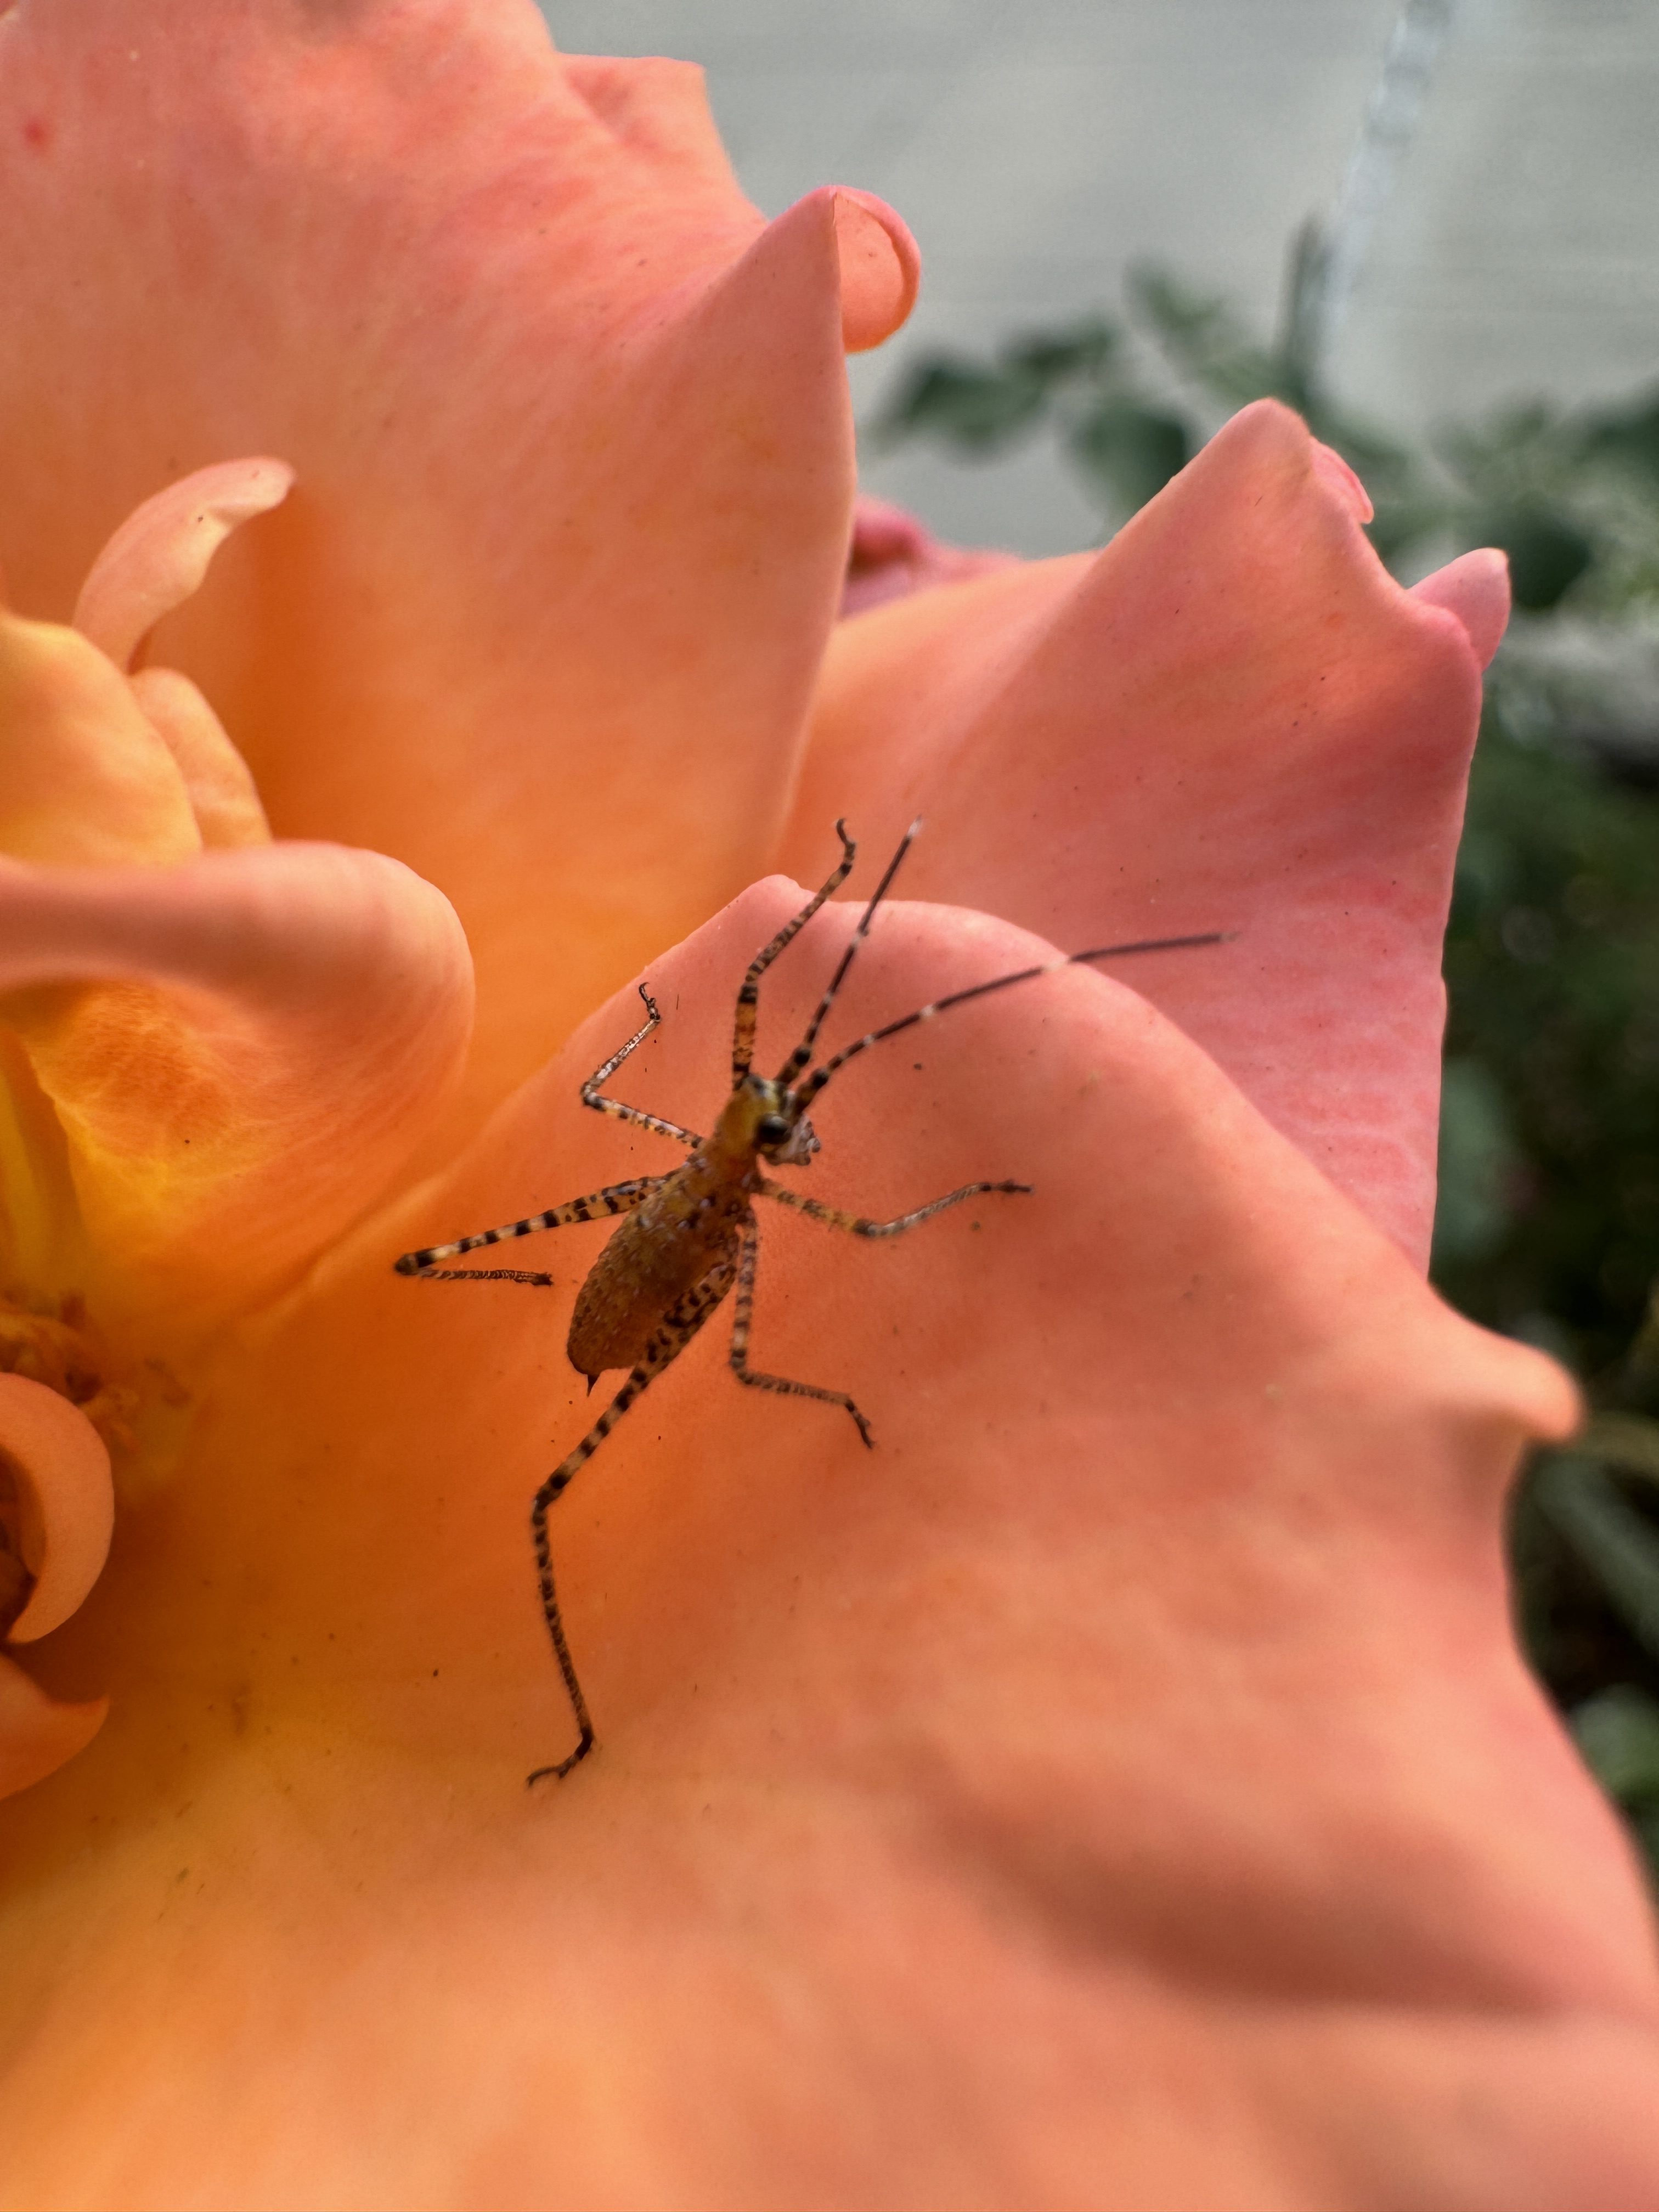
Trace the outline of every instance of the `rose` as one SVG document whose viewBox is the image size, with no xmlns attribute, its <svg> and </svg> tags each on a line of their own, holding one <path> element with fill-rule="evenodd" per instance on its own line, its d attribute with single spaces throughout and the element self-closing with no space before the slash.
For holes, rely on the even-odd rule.
<svg viewBox="0 0 1659 2212">
<path fill-rule="evenodd" d="M 1497 1521 L 1516 1444 L 1571 1418 L 1553 1370 L 1448 1316 L 1422 1285 L 1438 1008 L 1436 952 L 1482 659 L 1502 622 L 1501 571 L 1480 557 L 1405 595 L 1364 545 L 1356 487 L 1278 410 L 1248 412 L 1098 560 L 1007 569 L 830 628 L 851 492 L 837 328 L 877 336 L 907 304 L 907 246 L 884 210 L 820 196 L 763 232 L 731 186 L 685 72 L 552 58 L 527 9 L 103 6 L 0 24 L 10 308 L 0 362 L 6 568 L 19 608 L 65 615 L 121 512 L 160 492 L 93 571 L 88 641 L 9 624 L 49 833 L 5 874 L 12 1118 L 7 1206 L 21 1290 L 88 1305 L 32 1317 L 39 1381 L 0 1411 L 83 1578 L 101 1526 L 70 1368 L 97 1351 L 122 1490 L 112 1565 L 80 1611 L 6 1678 L 61 1751 L 112 1700 L 91 1748 L 8 1806 L 6 2191 L 12 2202 L 1632 2203 L 1651 2192 L 1651 1957 L 1630 1860 L 1512 1650 Z M 948 1018 L 827 1093 L 815 1188 L 882 1212 L 982 1174 L 1029 1179 L 1035 1194 L 868 1249 L 767 1224 L 757 1341 L 769 1364 L 856 1390 L 878 1426 L 869 1456 L 839 1416 L 738 1392 L 710 1333 L 648 1395 L 558 1510 L 562 1584 L 603 1744 L 568 1785 L 525 1794 L 522 1773 L 568 1746 L 525 1556 L 527 1493 L 589 1417 L 558 1348 L 586 1232 L 550 1240 L 553 1293 L 400 1281 L 392 1255 L 667 1162 L 576 1104 L 575 1085 L 623 1037 L 644 966 L 666 1014 L 629 1094 L 703 1121 L 718 1100 L 734 978 L 799 892 L 750 878 L 775 854 L 816 881 L 845 811 L 872 853 L 922 805 L 908 890 L 872 934 L 844 1011 L 896 1012 L 1055 944 L 1222 924 L 1236 941 L 1102 979 L 1073 970 Z M 121 670 L 161 583 L 180 601 L 233 473 L 161 492 L 184 471 L 264 452 L 295 467 L 295 492 L 240 530 L 151 652 L 195 678 L 254 768 L 280 842 L 262 843 L 234 748 L 178 680 Z M 781 1058 L 854 917 L 837 908 L 769 978 L 763 1036 Z M 480 1039 L 455 1100 L 436 1097 L 468 983 L 446 908 L 390 852 L 455 900 L 478 967 Z"/>
</svg>

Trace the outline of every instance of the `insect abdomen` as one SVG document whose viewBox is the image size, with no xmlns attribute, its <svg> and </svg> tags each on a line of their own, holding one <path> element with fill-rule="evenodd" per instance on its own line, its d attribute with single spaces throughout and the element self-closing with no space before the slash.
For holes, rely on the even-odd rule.
<svg viewBox="0 0 1659 2212">
<path fill-rule="evenodd" d="M 567 1342 L 568 1357 L 577 1371 L 591 1376 L 609 1370 L 630 1368 L 640 1361 L 653 1334 L 671 1309 L 722 1259 L 733 1255 L 748 1203 L 745 1191 L 713 1174 L 697 1156 L 618 1228 L 596 1261 L 579 1291 Z"/>
</svg>

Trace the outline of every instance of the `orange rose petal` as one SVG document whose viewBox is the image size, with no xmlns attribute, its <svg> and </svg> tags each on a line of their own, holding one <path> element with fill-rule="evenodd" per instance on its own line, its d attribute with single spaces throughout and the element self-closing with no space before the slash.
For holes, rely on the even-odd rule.
<svg viewBox="0 0 1659 2212">
<path fill-rule="evenodd" d="M 841 1410 L 740 1390 L 726 1369 L 726 1313 L 629 1414 L 556 1510 L 555 1559 L 600 1747 L 568 1783 L 525 1794 L 521 1777 L 573 1738 L 538 1617 L 525 1526 L 529 1492 L 597 1414 L 559 1349 L 573 1291 L 605 1230 L 569 1229 L 514 1249 L 560 1287 L 431 1285 L 392 1276 L 392 1253 L 673 1162 L 672 1147 L 580 1109 L 574 1087 L 635 1018 L 623 994 L 502 1112 L 458 1170 L 327 1265 L 283 1321 L 228 1365 L 185 1472 L 134 1522 L 131 1571 L 64 1636 L 131 1685 L 118 1734 L 15 1814 L 14 1850 L 54 1872 L 31 1891 L 13 1984 L 60 1991 L 0 2110 L 17 2202 L 68 2193 L 112 2202 L 334 2201 L 372 2172 L 376 2202 L 870 2203 L 954 2203 L 988 2174 L 1000 2204 L 1432 2204 L 1509 2212 L 1525 2172 L 1592 2174 L 1600 2212 L 1653 2195 L 1658 1990 L 1649 1913 L 1626 1846 L 1512 1647 L 1500 1557 L 1503 1487 L 1521 1442 L 1571 1423 L 1571 1388 L 1538 1356 L 1464 1324 L 1180 1035 L 1122 988 L 1075 970 L 946 1018 L 850 1066 L 822 1101 L 823 1152 L 799 1187 L 885 1213 L 973 1176 L 1024 1176 L 1035 1193 L 965 1207 L 894 1243 L 860 1244 L 766 1209 L 752 1354 L 765 1369 L 854 1391 L 876 1427 L 866 1455 Z M 736 978 L 797 894 L 769 883 L 648 971 L 666 1018 L 611 1087 L 702 1127 L 720 1097 Z M 1027 936 L 979 916 L 902 906 L 881 917 L 834 1024 L 837 1036 L 1041 952 Z M 763 1000 L 763 1065 L 782 1058 L 854 918 L 839 909 L 771 972 Z"/>
<path fill-rule="evenodd" d="M 22 1559 L 35 1581 L 27 1602 L 4 1633 L 14 1643 L 33 1641 L 61 1626 L 82 1603 L 104 1567 L 113 1525 L 113 1498 L 108 1449 L 85 1415 L 57 1391 L 21 1376 L 0 1373 L 0 1451 L 18 1488 Z"/>
<path fill-rule="evenodd" d="M 813 677 L 838 596 L 854 482 L 842 320 L 863 341 L 902 311 L 914 271 L 902 226 L 877 203 L 826 190 L 767 229 L 736 187 L 690 73 L 659 64 L 563 62 L 527 2 L 356 7 L 339 17 L 149 0 L 94 0 L 70 13 L 25 10 L 7 19 L 0 97 L 0 248 L 12 273 L 0 345 L 0 555 L 21 604 L 61 609 L 120 514 L 185 467 L 236 451 L 280 451 L 300 475 L 283 512 L 224 550 L 204 592 L 163 625 L 156 650 L 197 680 L 247 757 L 278 836 L 329 837 L 398 855 L 453 898 L 479 960 L 480 1020 L 473 1096 L 491 1099 L 541 1060 L 583 1011 L 750 878 L 781 825 Z M 66 287 L 45 238 L 79 248 L 88 281 Z"/>
<path fill-rule="evenodd" d="M 280 504 L 292 485 L 295 472 L 282 461 L 257 458 L 210 465 L 171 485 L 144 502 L 118 528 L 94 562 L 80 593 L 72 618 L 74 625 L 122 669 L 131 668 L 156 622 L 185 603 L 199 588 L 216 550 L 239 525 Z"/>
<path fill-rule="evenodd" d="M 65 1133 L 82 1219 L 98 1283 L 100 1320 L 143 1310 L 149 1343 L 259 1302 L 374 1198 L 428 1128 L 466 1043 L 471 975 L 464 938 L 446 901 L 393 860 L 334 847 L 282 844 L 210 854 L 177 870 L 54 871 L 0 864 L 0 990 L 15 994 L 6 1011 Z M 52 1287 L 88 1290 L 85 1279 Z"/>
<path fill-rule="evenodd" d="M 920 813 L 926 819 L 901 889 L 981 907 L 1032 927 L 1065 948 L 1214 928 L 1238 933 L 1231 946 L 1141 960 L 1122 972 L 1213 1055 L 1274 1124 L 1421 1262 L 1431 1224 L 1443 1002 L 1439 951 L 1480 698 L 1477 653 L 1462 617 L 1394 584 L 1359 533 L 1363 497 L 1285 409 L 1264 401 L 1242 414 L 1096 558 L 1044 563 L 908 599 L 840 628 L 826 660 L 809 757 L 782 858 L 803 877 L 821 868 L 834 818 L 844 814 L 873 859 Z M 1471 622 L 1486 649 L 1496 611 L 1489 576 Z M 1466 574 L 1458 605 L 1475 604 Z"/>
</svg>

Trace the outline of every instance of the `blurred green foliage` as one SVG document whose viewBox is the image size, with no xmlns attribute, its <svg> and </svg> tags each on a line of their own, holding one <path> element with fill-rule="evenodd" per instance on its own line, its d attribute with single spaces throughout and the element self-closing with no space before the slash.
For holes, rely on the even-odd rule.
<svg viewBox="0 0 1659 2212">
<path fill-rule="evenodd" d="M 1433 1275 L 1448 1299 L 1482 1323 L 1544 1346 L 1577 1372 L 1596 1412 L 1572 1449 L 1540 1455 L 1520 1486 L 1512 1521 L 1517 1613 L 1529 1656 L 1659 1875 L 1659 386 L 1618 404 L 1570 409 L 1534 400 L 1415 444 L 1356 416 L 1334 401 L 1314 371 L 1322 242 L 1310 228 L 1293 247 L 1279 335 L 1262 343 L 1229 306 L 1152 269 L 1130 278 L 1122 313 L 1018 337 L 984 360 L 941 355 L 912 366 L 869 435 L 879 445 L 924 438 L 964 459 L 986 459 L 1042 434 L 1055 437 L 1109 534 L 1173 476 L 1228 412 L 1265 394 L 1285 399 L 1358 471 L 1377 509 L 1370 533 L 1384 561 L 1407 577 L 1474 545 L 1500 544 L 1510 557 L 1517 617 L 1492 672 L 1457 868 L 1445 963 L 1449 1000 Z"/>
<path fill-rule="evenodd" d="M 1390 566 L 1408 566 L 1425 547 L 1499 545 L 1509 554 L 1516 608 L 1532 615 L 1562 606 L 1604 616 L 1659 603 L 1659 386 L 1620 405 L 1570 410 L 1534 401 L 1499 410 L 1480 424 L 1449 429 L 1427 447 L 1395 435 L 1333 399 L 1311 367 L 1306 337 L 1320 267 L 1316 232 L 1300 236 L 1291 257 L 1281 333 L 1271 344 L 1256 338 L 1226 300 L 1198 293 L 1166 270 L 1146 266 L 1130 274 L 1121 315 L 1093 314 L 1066 327 L 1018 334 L 986 359 L 942 352 L 913 362 L 866 436 L 878 448 L 921 438 L 966 459 L 991 459 L 1040 434 L 1055 438 L 1109 529 L 1124 520 L 1177 472 L 1224 416 L 1259 397 L 1277 397 L 1294 407 L 1359 473 L 1377 510 L 1369 534 Z"/>
</svg>

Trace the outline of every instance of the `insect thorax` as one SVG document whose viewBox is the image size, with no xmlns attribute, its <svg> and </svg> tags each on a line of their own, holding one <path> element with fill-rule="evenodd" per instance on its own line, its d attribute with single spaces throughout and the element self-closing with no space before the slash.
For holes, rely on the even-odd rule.
<svg viewBox="0 0 1659 2212">
<path fill-rule="evenodd" d="M 782 1083 L 751 1073 L 737 1083 L 721 1113 L 709 1148 L 715 1157 L 735 1164 L 739 1159 L 763 1158 L 769 1165 L 805 1165 L 819 1148 L 818 1140 L 795 1095 Z"/>
</svg>

